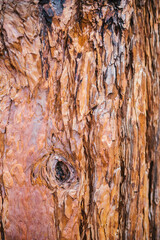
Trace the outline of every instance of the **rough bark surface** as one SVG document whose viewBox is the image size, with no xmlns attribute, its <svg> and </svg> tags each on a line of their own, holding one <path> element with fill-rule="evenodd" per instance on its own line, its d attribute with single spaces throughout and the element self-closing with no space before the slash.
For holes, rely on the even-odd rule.
<svg viewBox="0 0 160 240">
<path fill-rule="evenodd" d="M 160 180 L 160 92 L 159 84 L 160 68 L 160 27 L 159 0 L 110 0 L 106 1 L 80 0 L 0 0 L 0 158 L 0 208 L 1 240 L 7 240 L 11 239 L 18 240 L 32 239 L 41 240 L 55 240 L 130 239 L 160 239 L 160 204 L 159 200 Z"/>
</svg>

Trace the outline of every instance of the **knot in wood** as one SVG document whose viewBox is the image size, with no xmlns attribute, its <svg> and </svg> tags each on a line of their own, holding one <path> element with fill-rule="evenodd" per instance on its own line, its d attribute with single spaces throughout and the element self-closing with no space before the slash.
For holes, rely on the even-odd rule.
<svg viewBox="0 0 160 240">
<path fill-rule="evenodd" d="M 34 165 L 32 170 L 31 173 L 31 180 L 33 185 L 38 184 L 42 185 L 40 184 L 46 185 L 49 189 L 54 190 L 54 188 L 58 186 L 62 188 L 66 189 L 73 186 L 73 185 L 77 184 L 78 181 L 77 172 L 70 162 L 65 158 L 62 156 L 58 154 L 51 153 L 49 156 L 45 156 L 42 160 L 40 160 Z"/>
<path fill-rule="evenodd" d="M 61 161 L 58 161 L 55 167 L 55 176 L 58 181 L 62 183 L 63 182 L 67 181 L 70 177 L 70 173 L 69 169 L 66 164 Z"/>
</svg>

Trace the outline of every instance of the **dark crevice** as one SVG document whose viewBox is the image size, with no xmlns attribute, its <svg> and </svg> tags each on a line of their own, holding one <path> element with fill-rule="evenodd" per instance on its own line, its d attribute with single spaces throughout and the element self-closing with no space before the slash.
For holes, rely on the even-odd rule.
<svg viewBox="0 0 160 240">
<path fill-rule="evenodd" d="M 105 78 L 105 73 L 103 73 L 103 85 L 105 96 L 106 96 L 107 91 L 106 91 Z"/>
<path fill-rule="evenodd" d="M 50 66 L 48 61 L 48 57 L 50 50 L 48 36 L 48 28 L 52 27 L 51 26 L 51 22 L 49 22 L 49 18 L 46 18 L 46 13 L 41 5 L 39 5 L 40 19 L 40 23 L 41 27 L 40 34 L 41 50 L 39 51 L 40 55 L 42 72 L 42 76 L 46 79 L 48 79 L 49 75 Z"/>
<path fill-rule="evenodd" d="M 126 67 L 126 76 L 127 78 L 130 71 L 131 73 L 131 77 L 133 80 L 134 74 L 133 61 L 133 54 L 132 49 L 130 49 L 129 54 L 129 63 Z"/>
<path fill-rule="evenodd" d="M 113 17 L 111 17 L 106 21 L 105 25 L 106 24 L 108 29 L 112 32 L 112 27 L 113 21 Z"/>
<path fill-rule="evenodd" d="M 84 199 L 82 199 L 81 204 L 81 216 L 80 227 L 79 225 L 81 239 L 87 239 L 86 232 L 87 228 L 91 240 L 94 239 L 95 234 L 96 230 L 96 222 L 95 224 L 93 215 L 95 210 L 94 207 L 94 174 L 95 170 L 94 161 L 90 153 L 90 135 L 92 118 L 92 114 L 90 113 L 88 117 L 88 115 L 86 116 L 87 132 L 87 137 L 83 136 L 83 144 L 84 154 L 86 162 L 85 169 L 85 176 L 87 183 L 88 181 L 89 189 L 89 193 L 85 193 L 88 194 L 89 194 L 89 200 L 86 204 L 88 205 L 88 208 L 87 213 L 84 207 Z"/>
<path fill-rule="evenodd" d="M 78 64 L 76 59 L 75 73 L 75 80 L 77 76 L 76 77 L 77 74 Z"/>
<path fill-rule="evenodd" d="M 149 179 L 149 190 L 148 194 L 149 202 L 149 208 L 151 206 L 151 202 L 152 202 L 151 198 L 152 186 L 152 181 L 153 169 L 154 165 L 153 161 L 151 161 L 149 171 L 148 177 Z"/>
<path fill-rule="evenodd" d="M 117 67 L 115 65 L 115 74 L 116 72 L 115 76 L 116 74 L 115 79 L 115 85 L 119 95 L 120 99 L 122 99 L 121 89 L 118 85 L 117 80 Z"/>
<path fill-rule="evenodd" d="M 114 24 L 115 26 L 114 30 L 115 28 L 115 34 L 118 35 L 119 34 L 120 43 L 122 38 L 122 33 L 124 29 L 124 22 L 122 18 L 118 17 L 118 11 L 116 11 L 115 14 L 115 18 L 116 20 Z"/>
<path fill-rule="evenodd" d="M 39 0 L 39 4 L 42 5 L 48 4 L 50 0 Z"/>
<path fill-rule="evenodd" d="M 4 196 L 3 191 L 3 181 L 1 178 L 1 183 L 2 181 L 0 188 L 0 195 L 2 198 L 2 210 L 0 214 L 0 228 L 1 236 L 1 240 L 5 240 L 5 233 L 3 225 L 2 216 L 3 206 L 4 202 L 4 198 L 3 194 Z"/>
<path fill-rule="evenodd" d="M 140 147 L 139 138 L 138 139 L 138 143 L 137 141 L 138 149 L 138 157 L 137 159 L 139 164 L 138 165 L 138 170 L 137 168 L 138 172 L 138 176 L 139 178 L 138 182 L 137 197 L 137 214 L 136 225 L 135 230 L 136 228 L 137 230 L 137 226 L 139 214 L 139 208 L 140 202 L 139 204 L 140 196 L 141 180 L 141 162 L 140 149 L 139 151 Z M 136 238 L 136 230 L 132 233 L 134 234 L 132 235 L 135 240 Z M 140 131 L 138 123 L 137 124 L 137 128 L 138 132 Z M 132 140 L 133 142 L 133 139 Z"/>
<path fill-rule="evenodd" d="M 135 29 L 133 28 L 135 28 L 134 23 L 134 14 L 132 13 L 130 21 L 130 26 L 133 33 L 134 33 Z"/>
<path fill-rule="evenodd" d="M 54 215 L 55 219 L 54 217 L 55 221 L 54 219 L 55 223 L 56 235 L 56 240 L 60 240 L 60 236 L 59 221 L 58 206 L 58 198 L 56 190 L 53 194 L 54 204 Z"/>
<path fill-rule="evenodd" d="M 124 27 L 124 22 L 122 18 L 118 16 L 118 10 L 115 10 L 114 16 L 110 17 L 105 23 L 112 34 L 116 33 L 114 34 L 117 36 L 118 34 L 119 38 L 120 43 L 121 42 L 122 36 L 122 34 L 125 28 Z M 113 44 L 114 45 L 115 45 L 114 41 Z"/>
<path fill-rule="evenodd" d="M 80 29 L 82 25 L 80 24 L 82 24 L 83 16 L 83 9 L 82 0 L 77 0 L 77 20 L 79 23 Z"/>
<path fill-rule="evenodd" d="M 152 228 L 152 239 L 156 239 L 157 235 L 157 231 L 156 218 L 155 220 L 156 216 L 156 205 L 157 201 L 156 197 L 157 199 L 156 192 L 157 184 L 158 180 L 158 176 L 157 173 L 158 175 L 157 164 L 157 160 L 155 160 L 155 163 L 153 173 L 153 177 L 154 175 L 153 180 L 153 198 L 154 212 L 154 216 Z"/>
<path fill-rule="evenodd" d="M 119 226 L 121 225 L 121 221 L 123 218 L 123 212 L 125 200 L 125 197 L 123 193 L 122 195 L 123 190 L 122 189 L 123 186 L 124 188 L 123 184 L 125 181 L 126 176 L 125 175 L 125 167 L 123 159 L 121 157 L 121 179 L 122 179 L 120 183 L 120 189 L 119 187 L 120 191 L 119 189 L 120 193 L 119 206 Z M 126 226 L 126 221 L 125 224 Z M 120 234 L 119 237 L 120 239 Z M 125 217 L 124 219 L 126 219 Z"/>
<path fill-rule="evenodd" d="M 76 60 L 74 61 L 76 61 L 75 72 L 75 81 L 78 81 L 80 76 L 78 74 L 78 78 L 77 76 L 78 64 L 78 60 L 82 57 L 82 53 L 78 53 L 77 56 Z"/>
<path fill-rule="evenodd" d="M 42 1 L 40 0 L 39 3 L 39 4 L 42 8 L 42 14 L 46 22 L 46 24 L 50 29 L 52 22 L 52 17 L 55 15 L 59 16 L 60 15 L 63 13 L 63 8 L 64 8 L 63 4 L 65 3 L 65 0 L 50 0 L 52 1 L 46 0 L 42 0 Z"/>
<path fill-rule="evenodd" d="M 77 80 L 78 82 L 75 95 L 74 98 L 74 107 L 76 112 L 76 116 L 78 116 L 77 107 L 77 102 L 76 104 L 78 92 L 80 85 L 81 84 L 83 79 L 80 80 L 80 76 L 79 74 Z"/>
<path fill-rule="evenodd" d="M 46 22 L 46 25 L 49 27 L 51 27 L 52 21 L 52 16 L 48 14 L 48 11 L 44 9 L 42 9 L 42 14 Z M 54 13 L 53 14 L 54 16 Z"/>
<path fill-rule="evenodd" d="M 43 68 L 44 66 L 43 61 L 43 57 L 41 49 L 39 52 L 41 61 L 41 65 L 42 77 L 43 75 Z M 41 43 L 42 45 L 42 42 Z"/>
<path fill-rule="evenodd" d="M 81 216 L 79 228 L 80 236 L 82 240 L 87 240 L 86 232 L 87 226 L 88 225 L 87 222 L 87 216 L 85 212 L 84 205 L 84 199 L 82 199 L 81 204 Z"/>
<path fill-rule="evenodd" d="M 77 79 L 78 83 L 77 86 L 74 100 L 74 104 L 76 104 L 76 101 L 79 88 L 81 83 L 82 83 L 82 78 L 80 81 L 80 75 L 78 75 Z"/>
<path fill-rule="evenodd" d="M 144 0 L 135 0 L 136 7 L 139 8 L 143 7 L 144 5 Z"/>
<path fill-rule="evenodd" d="M 56 175 L 55 175 L 57 180 L 61 182 L 62 183 L 66 181 L 70 178 L 70 172 L 66 164 L 61 161 L 58 161 L 55 167 Z"/>
<path fill-rule="evenodd" d="M 103 45 L 104 47 L 104 33 L 105 29 L 104 31 L 105 24 L 105 20 L 103 18 L 101 29 L 101 36 Z"/>
<path fill-rule="evenodd" d="M 70 43 L 71 45 L 73 41 L 72 39 L 68 33 L 69 32 L 67 32 L 64 44 L 64 58 L 66 56 L 71 64 L 71 58 L 72 60 L 69 50 Z"/>
<path fill-rule="evenodd" d="M 96 66 L 95 71 L 96 83 L 96 87 L 99 95 L 100 90 L 99 92 L 98 81 L 98 54 L 96 50 Z"/>
<path fill-rule="evenodd" d="M 102 24 L 101 31 L 101 35 L 103 46 L 106 44 L 104 42 L 104 31 L 105 23 L 104 19 Z M 103 71 L 102 75 L 103 73 L 103 79 L 102 77 L 103 81 L 103 85 L 105 97 L 106 95 L 106 91 L 105 78 L 105 74 Z M 97 67 L 97 55 L 96 57 L 96 69 Z M 97 69 L 96 71 L 96 75 L 97 73 L 96 80 L 98 76 L 98 74 Z M 105 52 L 104 47 L 102 49 L 102 54 L 103 52 L 104 50 Z M 96 87 L 98 87 L 97 83 L 96 82 Z"/>
<path fill-rule="evenodd" d="M 108 0 L 108 3 L 114 6 L 114 7 L 118 7 L 121 3 L 121 0 Z"/>
<path fill-rule="evenodd" d="M 83 137 L 84 146 L 83 144 L 84 150 L 84 154 L 86 159 L 88 163 L 88 171 L 89 187 L 89 211 L 92 212 L 93 212 L 93 192 L 94 194 L 93 189 L 94 191 L 93 186 L 93 181 L 94 177 L 93 176 L 94 168 L 94 164 L 89 152 L 89 146 L 87 146 L 87 144 L 84 139 Z"/>
<path fill-rule="evenodd" d="M 94 207 L 94 180 L 95 182 L 94 176 L 95 168 L 94 161 L 91 156 L 90 151 L 90 137 L 91 125 L 92 119 L 92 115 L 90 112 L 89 117 L 89 121 L 87 117 L 86 116 L 86 120 L 88 131 L 88 139 L 85 139 L 85 137 L 83 137 L 83 145 L 84 153 L 87 164 L 88 175 L 89 193 L 89 207 L 88 220 L 90 221 L 89 224 L 93 227 L 94 233 L 91 230 L 90 239 L 92 240 L 92 235 L 95 235 L 96 229 L 96 223 L 94 221 L 93 215 L 95 210 Z M 90 219 L 92 220 L 89 220 Z"/>
<path fill-rule="evenodd" d="M 3 223 L 1 219 L 1 240 L 5 240 L 5 236 L 4 232 Z"/>
</svg>

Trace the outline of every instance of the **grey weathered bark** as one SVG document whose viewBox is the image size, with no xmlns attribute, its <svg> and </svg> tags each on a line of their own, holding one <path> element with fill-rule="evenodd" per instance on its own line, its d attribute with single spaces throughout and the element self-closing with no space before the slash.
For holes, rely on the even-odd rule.
<svg viewBox="0 0 160 240">
<path fill-rule="evenodd" d="M 89 239 L 160 239 L 160 206 L 159 199 L 160 183 L 159 179 L 160 171 L 160 92 L 159 88 L 160 62 L 160 27 L 159 0 L 110 0 L 106 1 L 80 0 L 39 0 L 2 0 L 0 4 L 0 16 L 1 20 L 0 39 L 0 149 L 1 161 L 0 165 L 1 185 L 1 239 Z"/>
</svg>

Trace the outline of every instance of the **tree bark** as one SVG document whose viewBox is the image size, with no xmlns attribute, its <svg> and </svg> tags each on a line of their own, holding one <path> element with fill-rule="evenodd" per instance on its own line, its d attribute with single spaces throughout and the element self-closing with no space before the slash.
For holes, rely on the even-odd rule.
<svg viewBox="0 0 160 240">
<path fill-rule="evenodd" d="M 110 0 L 106 1 L 80 0 L 23 0 L 0 0 L 0 7 L 0 155 L 1 159 L 0 166 L 0 208 L 1 240 L 26 240 L 33 239 L 39 240 L 54 239 L 58 240 L 127 239 L 160 239 L 160 205 L 159 201 L 160 181 L 160 90 L 159 86 L 160 66 L 160 16 L 159 11 L 160 5 L 158 0 Z"/>
</svg>

